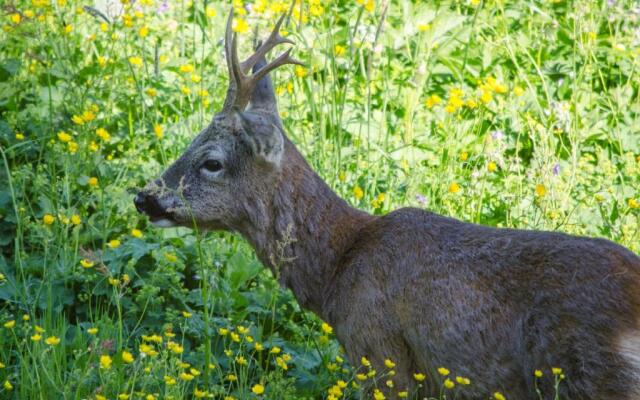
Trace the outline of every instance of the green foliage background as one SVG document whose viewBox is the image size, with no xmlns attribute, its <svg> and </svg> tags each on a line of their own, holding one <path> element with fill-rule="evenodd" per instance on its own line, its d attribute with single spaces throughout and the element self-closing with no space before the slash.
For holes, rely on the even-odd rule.
<svg viewBox="0 0 640 400">
<path fill-rule="evenodd" d="M 301 310 L 290 293 L 280 289 L 270 273 L 261 267 L 247 244 L 231 234 L 155 229 L 133 209 L 133 194 L 174 160 L 221 106 L 228 82 L 220 41 L 229 2 L 143 0 L 95 13 L 89 3 L 73 0 L 7 0 L 0 7 L 0 318 L 0 397 L 5 398 L 246 398 L 319 398 L 358 397 L 364 366 L 347 366 L 327 325 Z M 411 204 L 471 222 L 605 237 L 640 252 L 640 9 L 635 1 L 328 1 L 297 1 L 285 30 L 297 43 L 294 54 L 309 66 L 305 69 L 284 68 L 273 75 L 287 133 L 323 178 L 353 205 L 380 214 Z M 245 26 L 237 25 L 246 55 L 255 31 L 263 36 L 290 2 L 232 2 Z M 379 371 L 366 379 L 385 387 L 390 371 Z M 465 389 L 458 384 L 443 392 L 448 398 Z M 125 350 L 135 358 L 130 364 L 122 361 Z M 44 343 L 50 337 L 61 338 L 58 345 Z"/>
</svg>

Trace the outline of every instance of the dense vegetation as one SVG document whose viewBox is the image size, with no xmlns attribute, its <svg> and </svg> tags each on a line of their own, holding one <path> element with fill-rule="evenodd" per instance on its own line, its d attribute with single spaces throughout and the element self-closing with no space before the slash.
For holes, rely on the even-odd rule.
<svg viewBox="0 0 640 400">
<path fill-rule="evenodd" d="M 181 0 L 123 0 L 106 8 L 77 0 L 5 0 L 0 10 L 0 397 L 26 399 L 172 399 L 212 397 L 220 399 L 357 398 L 364 381 L 383 387 L 393 384 L 392 359 L 386 371 L 373 371 L 365 364 L 348 366 L 329 326 L 300 308 L 290 293 L 281 289 L 243 240 L 230 234 L 154 228 L 132 207 L 133 192 L 173 161 L 220 107 L 228 83 L 220 39 L 230 3 Z M 274 75 L 281 113 L 289 135 L 322 177 L 351 204 L 379 215 L 408 204 L 481 224 L 561 231 L 608 238 L 640 252 L 640 9 L 635 1 L 483 0 L 436 1 L 310 0 L 295 3 L 285 30 L 297 43 L 294 52 L 308 67 L 283 68 Z M 290 1 L 234 1 L 236 24 L 246 54 L 255 31 L 264 35 L 280 14 L 290 9 Z M 442 366 L 442 397 L 453 398 L 471 382 Z M 541 365 L 538 374 L 554 374 L 561 385 L 562 372 Z M 493 396 L 500 400 L 508 381 Z"/>
</svg>

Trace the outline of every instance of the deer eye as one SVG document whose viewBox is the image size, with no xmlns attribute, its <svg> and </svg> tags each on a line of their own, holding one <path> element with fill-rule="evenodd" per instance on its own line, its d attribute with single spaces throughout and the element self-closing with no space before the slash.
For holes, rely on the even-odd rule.
<svg viewBox="0 0 640 400">
<path fill-rule="evenodd" d="M 220 171 L 223 167 L 221 162 L 217 160 L 213 159 L 208 159 L 202 164 L 202 168 L 210 172 L 216 172 Z"/>
</svg>

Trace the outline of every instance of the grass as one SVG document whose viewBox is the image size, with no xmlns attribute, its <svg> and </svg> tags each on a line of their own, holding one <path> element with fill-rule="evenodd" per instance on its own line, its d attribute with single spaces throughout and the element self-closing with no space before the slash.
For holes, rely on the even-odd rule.
<svg viewBox="0 0 640 400">
<path fill-rule="evenodd" d="M 366 383 L 385 388 L 392 369 L 373 373 L 364 365 L 348 365 L 328 325 L 300 309 L 290 292 L 281 290 L 269 272 L 261 267 L 249 246 L 233 234 L 154 229 L 133 209 L 132 194 L 176 158 L 221 106 L 228 81 L 220 43 L 228 2 L 140 0 L 113 14 L 82 8 L 86 3 L 69 0 L 13 0 L 0 7 L 0 325 L 0 397 L 26 399 L 229 398 L 359 398 Z M 553 230 L 607 238 L 640 252 L 639 11 L 633 1 L 464 1 L 433 2 L 387 1 L 341 1 L 296 3 L 286 29 L 297 44 L 294 52 L 308 67 L 283 69 L 274 76 L 281 114 L 288 133 L 319 174 L 353 205 L 379 215 L 402 206 L 417 206 L 472 222 L 498 226 Z M 256 0 L 244 16 L 242 0 L 232 2 L 246 26 L 238 25 L 245 55 L 255 31 L 263 35 L 290 3 Z M 464 386 L 453 371 L 442 377 L 442 399 L 464 395 Z M 549 366 L 539 366 L 544 375 L 554 375 Z M 508 393 L 508 381 L 496 393 Z"/>
</svg>

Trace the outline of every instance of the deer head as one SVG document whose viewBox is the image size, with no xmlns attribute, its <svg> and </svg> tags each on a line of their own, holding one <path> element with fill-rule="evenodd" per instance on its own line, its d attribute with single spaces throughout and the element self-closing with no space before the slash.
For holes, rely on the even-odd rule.
<svg viewBox="0 0 640 400">
<path fill-rule="evenodd" d="M 266 54 L 277 45 L 292 42 L 278 33 L 285 16 L 280 17 L 268 38 L 256 47 L 255 53 L 242 62 L 238 61 L 237 36 L 232 32 L 233 8 L 227 20 L 224 48 L 229 75 L 229 85 L 222 110 L 215 115 L 211 123 L 199 133 L 181 157 L 176 161 L 156 180 L 147 185 L 136 197 L 134 201 L 139 212 L 147 214 L 153 224 L 160 227 L 181 226 L 191 227 L 195 224 L 202 229 L 215 229 L 236 230 L 246 217 L 246 203 L 242 199 L 267 198 L 279 177 L 285 146 L 285 140 L 269 72 L 285 64 L 302 64 L 290 57 L 291 48 L 270 62 L 266 62 Z"/>
</svg>

